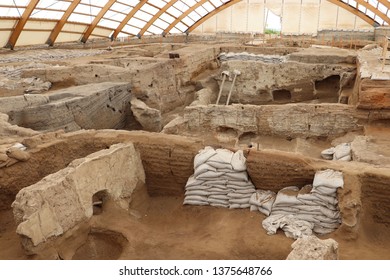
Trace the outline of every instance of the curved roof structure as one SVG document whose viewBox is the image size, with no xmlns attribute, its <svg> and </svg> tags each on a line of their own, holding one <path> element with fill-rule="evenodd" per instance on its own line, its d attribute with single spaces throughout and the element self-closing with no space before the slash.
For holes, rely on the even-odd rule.
<svg viewBox="0 0 390 280">
<path fill-rule="evenodd" d="M 198 25 L 200 20 L 210 14 L 212 15 L 242 0 L 175 0 L 171 1 L 163 0 L 101 0 L 97 1 L 85 0 L 2 0 L 0 4 L 0 19 L 12 18 L 17 21 L 16 25 L 8 29 L 11 33 L 6 46 L 10 48 L 14 47 L 22 31 L 26 29 L 26 22 L 31 21 L 55 21 L 54 26 L 46 43 L 52 46 L 61 32 L 78 32 L 81 36 L 81 41 L 86 42 L 92 34 L 96 37 L 108 37 L 101 29 L 108 31 L 110 37 L 115 40 L 119 35 L 138 36 L 160 34 L 165 35 L 171 33 L 187 33 Z M 85 26 L 85 30 L 69 31 L 63 27 L 68 23 L 80 23 Z M 94 32 L 98 28 L 101 32 Z"/>
<path fill-rule="evenodd" d="M 390 1 L 386 0 L 328 0 L 328 1 L 337 5 L 360 17 L 368 23 L 373 26 L 377 26 L 388 25 L 390 24 L 390 17 L 389 19 L 390 13 L 389 11 L 390 7 Z"/>
<path fill-rule="evenodd" d="M 242 0 L 141 0 L 101 0 L 97 1 L 87 0 L 0 0 L 0 21 L 7 23 L 0 26 L 0 31 L 10 33 L 5 46 L 12 49 L 16 44 L 22 31 L 42 31 L 50 34 L 46 40 L 47 44 L 53 45 L 61 34 L 67 34 L 71 37 L 85 42 L 92 37 L 110 37 L 114 39 L 121 35 L 141 37 L 147 35 L 182 33 L 189 33 L 209 18 L 228 7 Z M 390 25 L 390 2 L 386 0 L 327 0 L 360 17 L 373 26 Z M 47 23 L 43 27 L 42 22 Z"/>
</svg>

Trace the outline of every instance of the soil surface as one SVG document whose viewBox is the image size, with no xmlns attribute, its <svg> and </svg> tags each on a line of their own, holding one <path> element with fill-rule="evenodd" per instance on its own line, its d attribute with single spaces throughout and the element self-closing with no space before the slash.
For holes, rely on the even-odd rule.
<svg viewBox="0 0 390 280">
<path fill-rule="evenodd" d="M 183 197 L 157 197 L 149 198 L 145 196 L 142 200 L 138 199 L 137 205 L 128 212 L 111 205 L 106 205 L 102 214 L 93 216 L 90 225 L 95 233 L 90 235 L 85 243 L 75 253 L 72 259 L 121 259 L 138 260 L 161 259 L 192 259 L 199 260 L 222 259 L 261 259 L 280 260 L 285 259 L 291 250 L 292 239 L 286 237 L 280 230 L 276 235 L 268 236 L 260 223 L 266 217 L 258 212 L 251 212 L 247 209 L 233 210 L 204 206 L 182 206 Z M 334 238 L 339 244 L 339 259 L 390 259 L 390 242 L 389 229 L 384 226 L 379 229 L 377 224 L 372 224 L 372 232 L 361 232 L 357 240 L 346 240 L 337 232 L 320 238 Z M 11 209 L 0 213 L 0 259 L 29 259 L 24 253 L 17 235 Z"/>
</svg>

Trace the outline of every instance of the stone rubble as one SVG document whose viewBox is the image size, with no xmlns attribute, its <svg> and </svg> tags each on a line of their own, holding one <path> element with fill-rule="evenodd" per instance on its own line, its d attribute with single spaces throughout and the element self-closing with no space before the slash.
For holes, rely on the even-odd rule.
<svg viewBox="0 0 390 280">
<path fill-rule="evenodd" d="M 289 255 L 288 254 L 287 260 L 338 260 L 338 244 L 335 240 L 331 239 L 322 240 L 315 236 L 305 236 L 307 237 L 300 238 L 294 242 L 291 246 L 293 249 Z"/>
</svg>

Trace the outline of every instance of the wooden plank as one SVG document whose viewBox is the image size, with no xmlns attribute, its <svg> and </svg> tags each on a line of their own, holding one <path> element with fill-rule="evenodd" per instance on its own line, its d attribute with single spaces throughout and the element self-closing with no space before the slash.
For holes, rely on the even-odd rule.
<svg viewBox="0 0 390 280">
<path fill-rule="evenodd" d="M 218 13 L 231 6 L 237 3 L 243 1 L 241 0 L 232 0 L 218 7 L 214 10 L 203 17 L 196 22 L 185 31 L 186 34 L 188 34 L 194 30 L 200 25 L 204 23 L 204 22 Z"/>
<path fill-rule="evenodd" d="M 154 15 L 152 19 L 145 25 L 137 35 L 138 39 L 139 37 L 140 39 L 147 30 L 162 14 L 169 8 L 175 4 L 178 0 L 173 0 L 175 1 L 170 1 Z"/>
<path fill-rule="evenodd" d="M 81 42 L 86 43 L 86 42 L 90 36 L 97 25 L 103 17 L 111 7 L 116 1 L 117 0 L 109 0 L 106 4 L 100 11 L 91 24 L 90 24 L 85 32 L 82 37 Z"/>
<path fill-rule="evenodd" d="M 140 10 L 143 5 L 148 1 L 146 0 L 141 0 L 130 12 L 123 20 L 119 25 L 112 35 L 111 38 L 111 40 L 115 40 L 119 34 L 125 26 L 135 14 L 136 12 Z"/>
<path fill-rule="evenodd" d="M 50 46 L 53 46 L 56 39 L 63 28 L 68 19 L 78 5 L 81 1 L 82 0 L 73 0 L 71 4 L 65 12 L 60 20 L 59 20 L 54 28 L 51 33 L 46 43 L 47 44 Z"/>
</svg>

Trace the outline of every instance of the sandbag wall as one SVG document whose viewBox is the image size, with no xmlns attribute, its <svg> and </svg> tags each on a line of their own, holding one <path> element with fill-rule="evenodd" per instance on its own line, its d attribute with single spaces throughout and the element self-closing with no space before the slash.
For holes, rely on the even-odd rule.
<svg viewBox="0 0 390 280">
<path fill-rule="evenodd" d="M 343 176 L 341 172 L 329 169 L 316 172 L 312 185 L 307 185 L 300 189 L 296 186 L 292 186 L 284 188 L 278 192 L 273 203 L 270 216 L 265 219 L 262 223 L 268 234 L 275 234 L 278 228 L 282 229 L 288 237 L 296 239 L 305 235 L 311 235 L 313 232 L 319 234 L 326 234 L 331 232 L 338 228 L 341 223 L 340 212 L 338 206 L 337 189 L 342 188 L 344 184 L 343 180 Z"/>
<path fill-rule="evenodd" d="M 225 149 L 214 149 L 208 146 L 198 152 L 194 160 L 194 174 L 188 180 L 185 189 L 185 195 L 184 204 L 193 205 L 207 205 L 219 207 L 223 207 L 232 209 L 237 208 L 250 208 L 249 199 L 255 191 L 255 187 L 248 176 L 246 169 L 246 160 L 242 150 L 235 152 Z"/>
<path fill-rule="evenodd" d="M 344 185 L 342 172 L 329 169 L 316 172 L 312 184 L 308 184 L 301 188 L 294 186 L 285 187 L 276 193 L 270 190 L 256 189 L 249 177 L 246 170 L 246 160 L 241 150 L 234 152 L 224 149 L 214 149 L 210 147 L 205 147 L 194 158 L 194 174 L 188 179 L 185 189 L 185 198 L 183 204 L 192 205 L 223 207 L 232 209 L 239 208 L 248 208 L 252 211 L 259 211 L 268 217 L 261 223 L 269 234 L 275 234 L 278 229 L 282 229 L 287 236 L 295 239 L 314 234 L 326 234 L 332 232 L 340 226 L 341 220 L 336 190 Z"/>
</svg>

